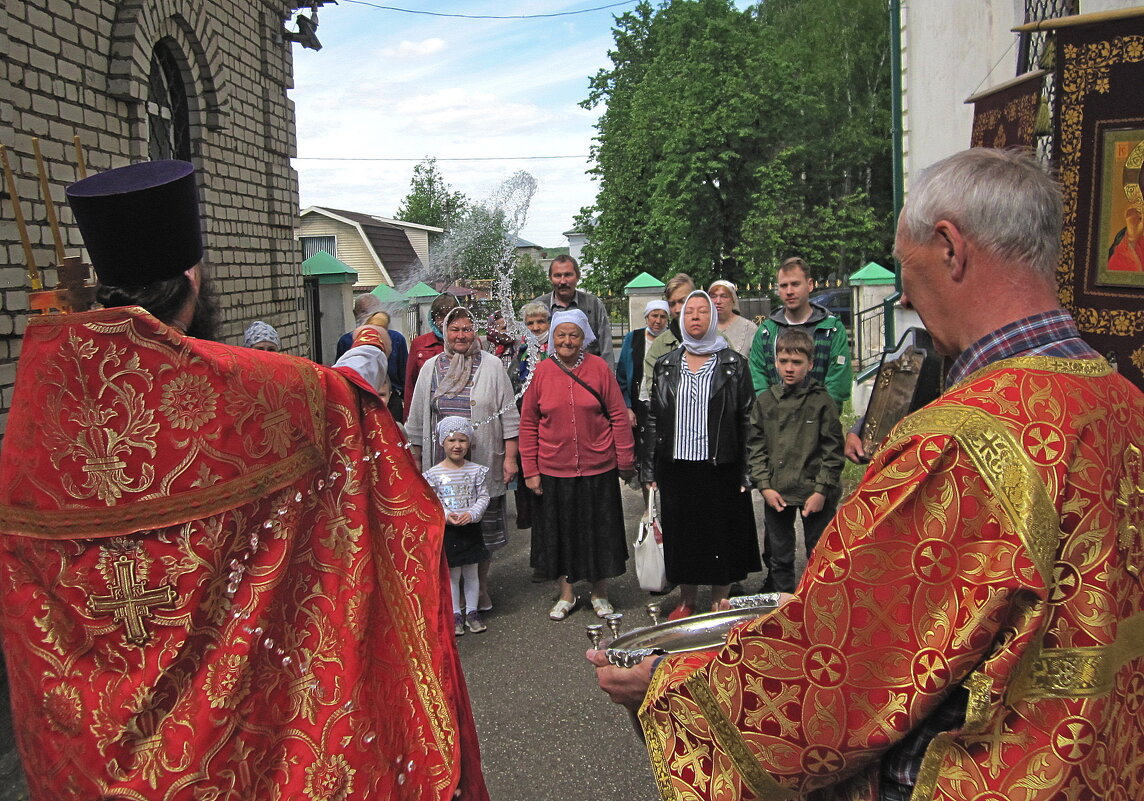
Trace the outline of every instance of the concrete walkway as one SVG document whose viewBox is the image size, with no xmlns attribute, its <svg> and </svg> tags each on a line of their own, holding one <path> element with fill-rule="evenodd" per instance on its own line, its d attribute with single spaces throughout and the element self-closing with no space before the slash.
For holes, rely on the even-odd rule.
<svg viewBox="0 0 1144 801">
<path fill-rule="evenodd" d="M 596 687 L 593 670 L 583 656 L 589 644 L 584 626 L 599 621 L 584 605 L 562 622 L 552 622 L 546 615 L 557 595 L 554 584 L 532 584 L 529 563 L 530 531 L 512 529 L 512 504 L 510 500 L 510 544 L 495 557 L 491 579 L 495 610 L 487 615 L 488 632 L 477 635 L 466 633 L 458 644 L 470 691 L 481 742 L 486 781 L 493 801 L 653 801 L 659 798 L 644 746 L 635 733 L 626 711 L 615 705 Z M 659 601 L 665 613 L 678 603 L 678 591 L 656 599 L 639 589 L 631 560 L 628 574 L 614 581 L 610 595 L 617 611 L 625 615 L 623 631 L 648 624 L 644 606 L 650 599 Z M 623 495 L 630 544 L 643 511 L 640 493 L 624 488 Z M 749 592 L 758 589 L 763 574 L 753 574 L 745 583 Z M 586 600 L 591 588 L 583 583 L 576 590 Z M 756 492 L 756 518 L 761 524 L 762 512 Z M 806 560 L 800 559 L 796 567 L 801 570 Z M 707 599 L 701 590 L 700 604 Z"/>
</svg>

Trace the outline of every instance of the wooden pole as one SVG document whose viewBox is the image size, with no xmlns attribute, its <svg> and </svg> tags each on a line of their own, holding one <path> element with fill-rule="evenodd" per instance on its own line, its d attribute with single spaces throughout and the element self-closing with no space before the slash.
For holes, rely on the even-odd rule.
<svg viewBox="0 0 1144 801">
<path fill-rule="evenodd" d="M 76 167 L 78 179 L 81 180 L 87 177 L 87 170 L 81 143 L 80 136 L 77 134 L 73 136 L 73 141 L 76 158 Z"/>
<path fill-rule="evenodd" d="M 43 287 L 33 254 L 24 218 L 21 211 L 19 197 L 15 183 L 15 179 L 8 160 L 6 146 L 0 144 L 0 158 L 10 198 L 12 202 L 15 218 L 25 254 L 27 272 L 32 290 L 41 290 Z"/>
<path fill-rule="evenodd" d="M 46 209 L 46 214 L 52 234 L 56 253 L 57 265 L 62 265 L 66 257 L 64 246 L 55 211 L 53 199 L 51 195 L 45 163 L 42 156 L 38 137 L 32 137 L 34 155 L 36 162 L 41 191 Z"/>
</svg>

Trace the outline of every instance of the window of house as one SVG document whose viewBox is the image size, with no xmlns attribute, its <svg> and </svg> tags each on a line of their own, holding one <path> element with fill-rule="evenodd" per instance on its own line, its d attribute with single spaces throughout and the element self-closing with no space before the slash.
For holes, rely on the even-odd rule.
<svg viewBox="0 0 1144 801">
<path fill-rule="evenodd" d="M 336 240 L 335 236 L 302 236 L 300 239 L 302 247 L 302 257 L 304 261 L 322 251 L 326 252 L 335 257 L 336 257 Z"/>
<path fill-rule="evenodd" d="M 192 155 L 187 90 L 176 56 L 177 46 L 171 38 L 163 38 L 156 45 L 151 58 L 147 105 L 147 113 L 149 128 L 149 156 L 151 160 L 170 159 L 191 160 Z"/>
</svg>

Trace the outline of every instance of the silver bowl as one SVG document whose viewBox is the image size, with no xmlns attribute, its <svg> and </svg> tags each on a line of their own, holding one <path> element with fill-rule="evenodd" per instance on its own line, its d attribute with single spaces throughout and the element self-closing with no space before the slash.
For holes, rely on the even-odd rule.
<svg viewBox="0 0 1144 801">
<path fill-rule="evenodd" d="M 778 594 L 768 594 L 732 599 L 736 607 L 730 610 L 700 614 L 631 631 L 613 640 L 605 650 L 605 656 L 611 664 L 622 667 L 632 667 L 650 656 L 716 649 L 725 644 L 729 632 L 736 626 L 773 611 L 778 605 Z"/>
</svg>

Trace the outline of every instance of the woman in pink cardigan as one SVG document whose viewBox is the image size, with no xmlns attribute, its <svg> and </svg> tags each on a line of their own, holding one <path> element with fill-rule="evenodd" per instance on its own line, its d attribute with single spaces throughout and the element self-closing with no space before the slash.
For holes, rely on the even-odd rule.
<svg viewBox="0 0 1144 801">
<path fill-rule="evenodd" d="M 577 309 L 554 312 L 549 331 L 549 358 L 539 364 L 521 404 L 520 447 L 526 486 L 540 497 L 533 513 L 534 538 L 530 564 L 542 577 L 558 580 L 560 596 L 548 614 L 552 620 L 564 620 L 577 605 L 574 583 L 582 579 L 592 583 L 591 606 L 601 619 L 614 611 L 607 597 L 607 579 L 624 574 L 628 555 L 618 477 L 626 479 L 634 474 L 634 441 L 622 394 L 615 377 L 604 360 L 584 350 L 596 338 L 583 312 Z"/>
</svg>

